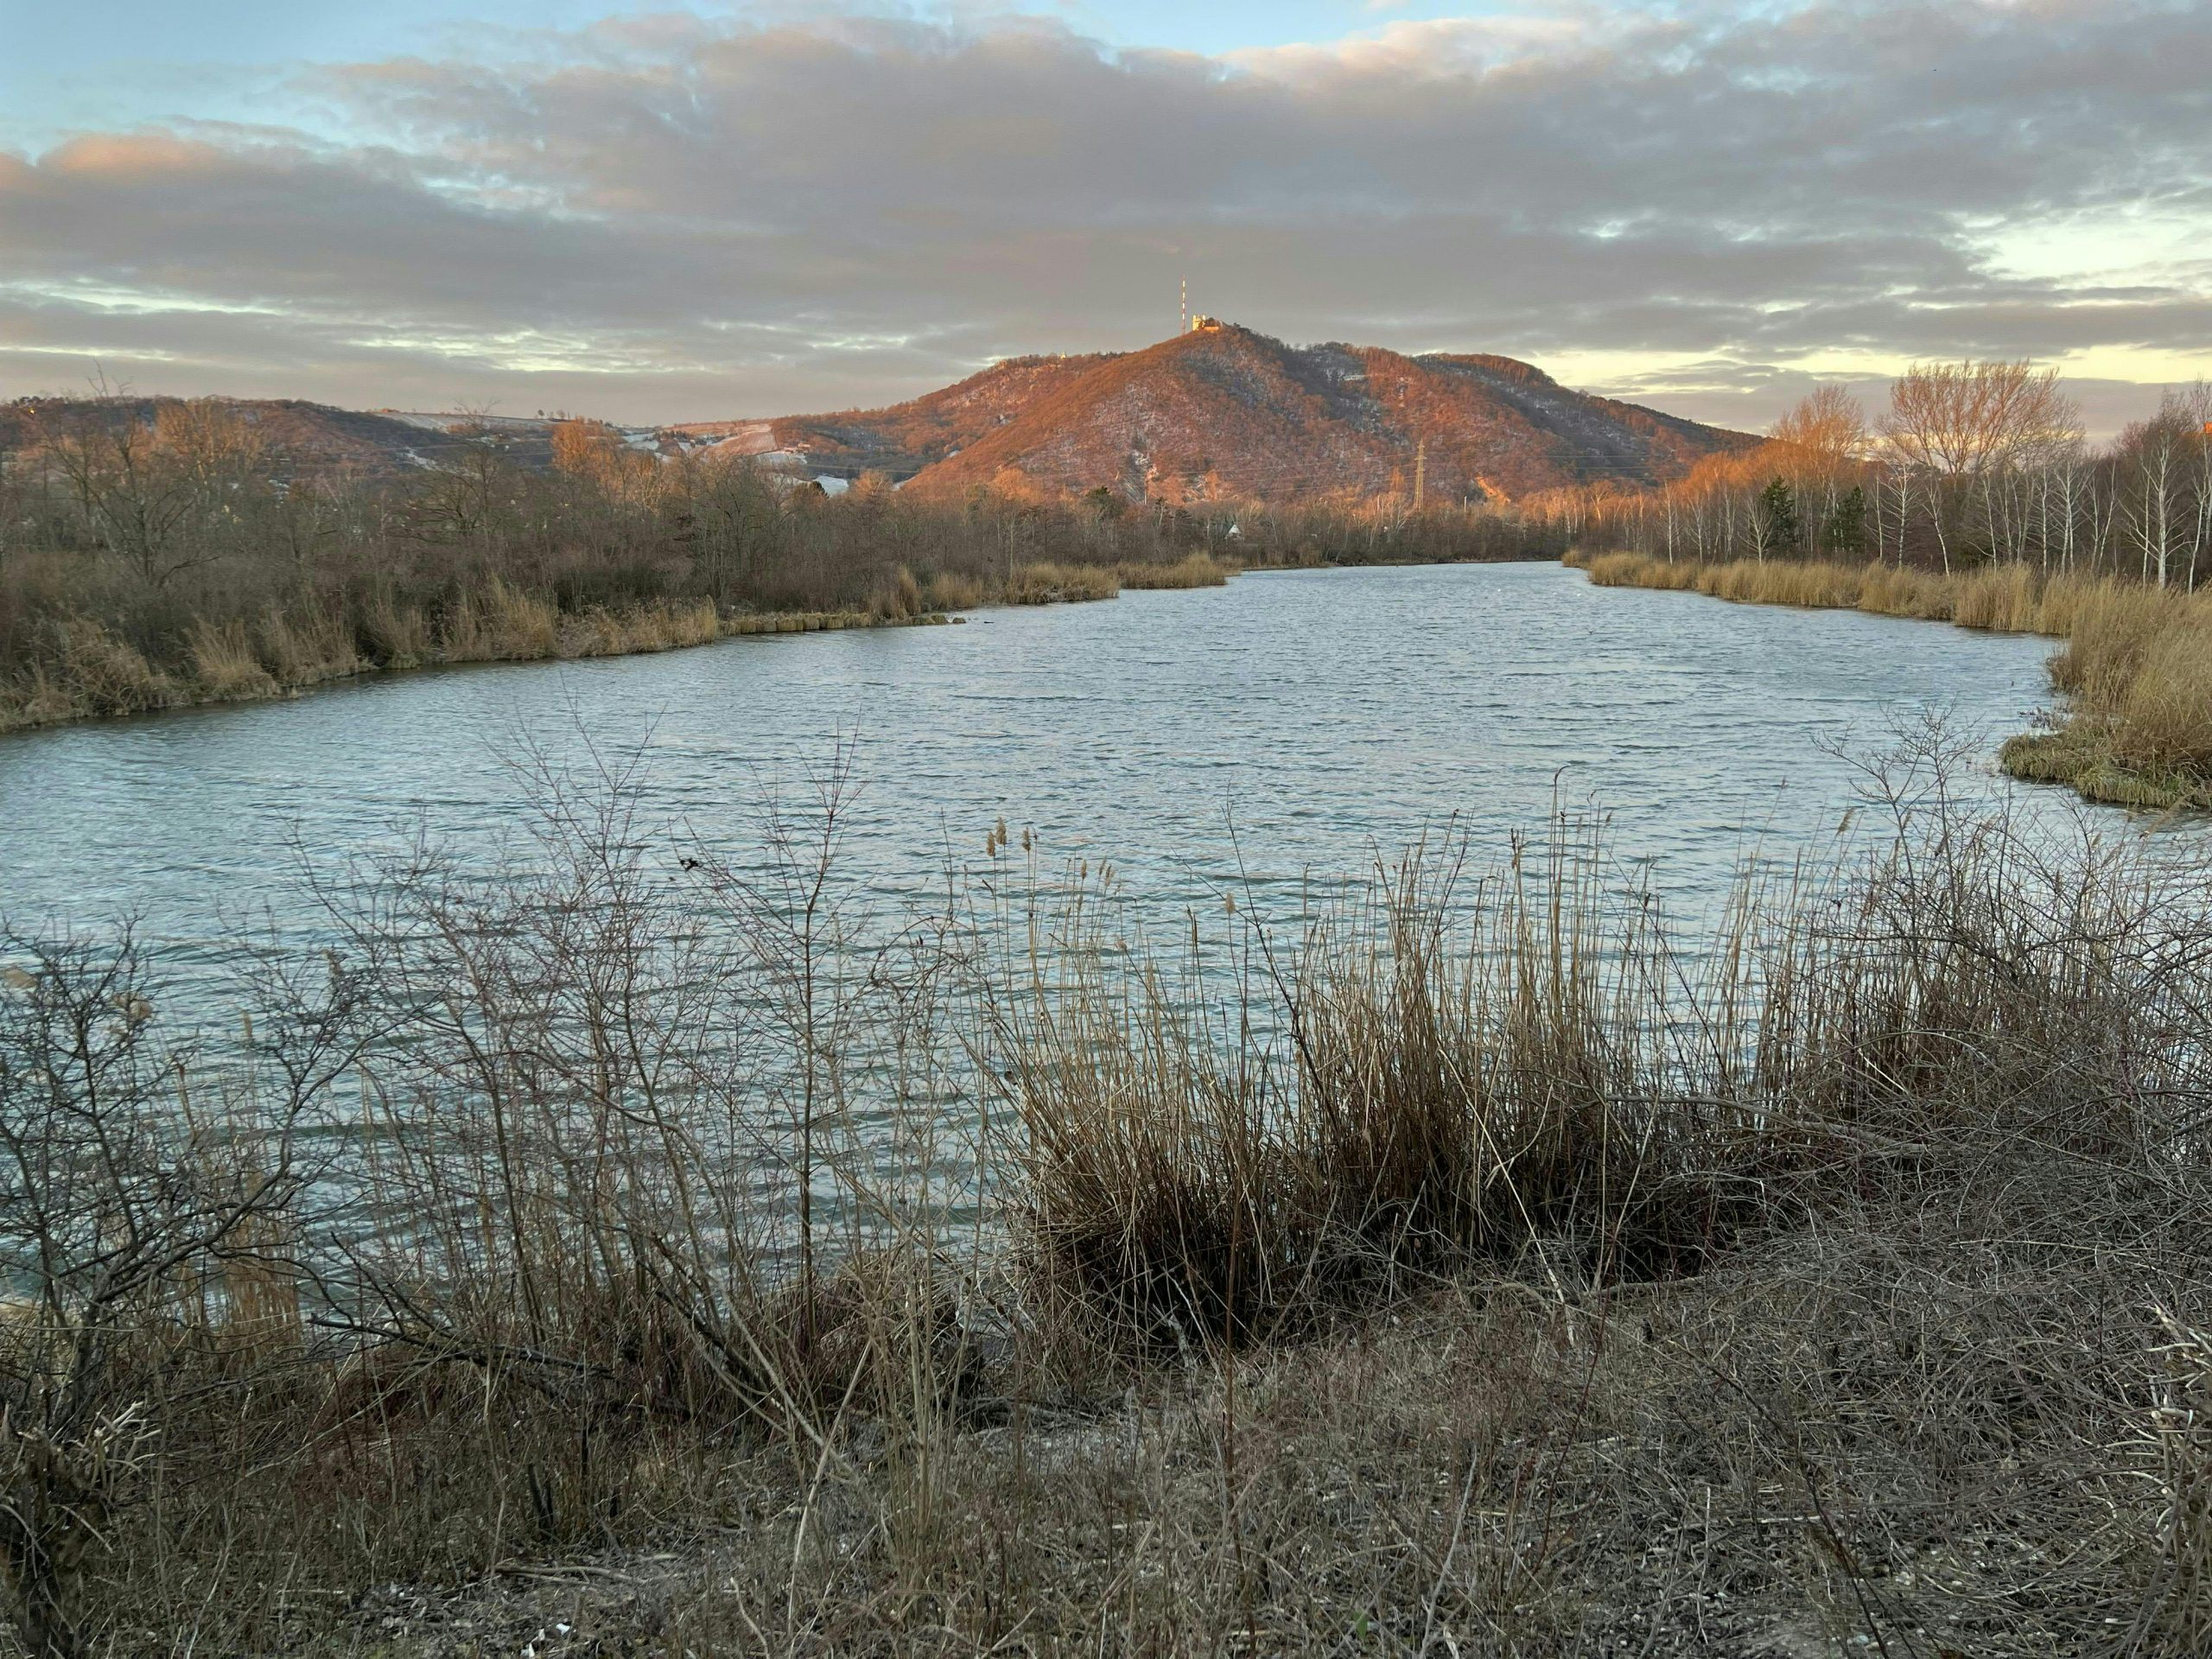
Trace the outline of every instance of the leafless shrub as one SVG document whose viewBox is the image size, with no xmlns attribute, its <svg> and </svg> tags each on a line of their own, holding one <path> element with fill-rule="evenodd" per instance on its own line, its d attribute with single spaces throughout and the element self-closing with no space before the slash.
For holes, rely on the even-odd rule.
<svg viewBox="0 0 2212 1659">
<path fill-rule="evenodd" d="M 137 1497 L 164 1427 L 160 1397 L 217 1384 L 229 1358 L 298 1325 L 288 1217 L 301 1180 L 293 1144 L 339 1045 L 334 1009 L 326 1004 L 318 1033 L 296 1028 L 281 1084 L 261 1094 L 251 1119 L 209 1117 L 221 1103 L 194 1097 L 189 1056 L 151 1039 L 156 995 L 143 953 L 128 931 L 113 944 L 0 937 L 10 966 L 0 1023 L 0 1244 L 9 1280 L 20 1288 L 0 1344 L 0 1567 L 23 1643 L 35 1655 L 77 1653 L 86 1641 L 95 1556 L 113 1549 L 118 1510 Z"/>
</svg>

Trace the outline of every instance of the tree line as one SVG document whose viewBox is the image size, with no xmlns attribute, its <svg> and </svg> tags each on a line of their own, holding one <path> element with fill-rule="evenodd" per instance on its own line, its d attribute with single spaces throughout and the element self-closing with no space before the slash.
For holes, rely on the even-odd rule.
<svg viewBox="0 0 2212 1659">
<path fill-rule="evenodd" d="M 463 428 L 431 462 L 395 472 L 316 461 L 274 440 L 251 404 L 98 396 L 22 400 L 0 408 L 0 726 L 259 692 L 371 668 L 495 657 L 554 655 L 581 629 L 591 651 L 697 642 L 737 616 L 835 613 L 882 621 L 992 601 L 1108 596 L 1121 582 L 1185 586 L 1195 555 L 1233 566 L 1511 557 L 1560 552 L 1565 531 L 1506 512 L 1461 507 L 1409 515 L 1401 503 L 1343 500 L 1278 508 L 1217 503 L 1198 512 L 1099 492 L 1075 499 L 979 489 L 956 501 L 919 499 L 870 474 L 841 493 L 741 458 L 641 452 L 594 421 L 564 420 L 552 429 L 550 465 L 528 465 L 493 423 Z"/>
<path fill-rule="evenodd" d="M 2024 565 L 2047 574 L 2120 575 L 2192 591 L 2212 570 L 2212 382 L 2166 391 L 2155 411 L 2101 447 L 2087 442 L 2078 407 L 2063 392 L 2056 372 L 2024 361 L 1917 364 L 1892 382 L 1886 406 L 1872 416 L 1842 387 L 1822 387 L 1789 410 L 1757 448 L 1705 458 L 1681 480 L 1643 490 L 1600 485 L 1549 493 L 1523 505 L 1577 542 L 1673 560 L 1866 559 L 1952 571 L 1991 565 Z"/>
</svg>

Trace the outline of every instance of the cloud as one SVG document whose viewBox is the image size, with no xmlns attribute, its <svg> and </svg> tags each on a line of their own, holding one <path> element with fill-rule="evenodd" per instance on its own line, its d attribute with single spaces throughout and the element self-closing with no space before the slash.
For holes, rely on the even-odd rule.
<svg viewBox="0 0 2212 1659">
<path fill-rule="evenodd" d="M 315 130 L 204 126 L 85 135 L 36 157 L 0 155 L 0 389 L 63 385 L 90 354 L 144 386 L 288 393 L 359 403 L 559 404 L 636 418 L 772 412 L 906 396 L 1004 353 L 1135 346 L 1168 332 L 1180 274 L 1205 308 L 1282 335 L 1642 365 L 1615 385 L 1758 402 L 1827 360 L 1868 372 L 1917 355 L 2030 354 L 2182 378 L 2212 356 L 2212 270 L 2178 253 L 2212 229 L 2212 12 L 2190 0 L 1852 0 L 1751 8 L 1693 2 L 1647 11 L 1566 3 L 1446 22 L 1393 21 L 1345 41 L 1222 57 L 1107 49 L 1053 22 L 1023 18 L 957 25 L 842 16 L 770 26 L 683 18 L 515 40 L 472 57 L 397 59 L 302 72 L 292 92 L 327 112 Z M 2141 219 L 2162 230 L 2115 270 L 2108 226 Z"/>
</svg>

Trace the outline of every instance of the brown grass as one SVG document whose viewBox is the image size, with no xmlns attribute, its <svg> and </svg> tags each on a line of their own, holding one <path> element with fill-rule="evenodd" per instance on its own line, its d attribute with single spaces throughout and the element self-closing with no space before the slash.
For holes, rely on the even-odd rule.
<svg viewBox="0 0 2212 1659">
<path fill-rule="evenodd" d="M 866 611 L 740 613 L 726 619 L 705 599 L 669 600 L 564 613 L 496 576 L 457 599 L 440 625 L 429 612 L 381 592 L 366 601 L 349 625 L 336 610 L 267 610 L 256 623 L 194 621 L 188 629 L 186 663 L 181 672 L 158 671 L 134 647 L 89 618 L 69 618 L 60 626 L 58 664 L 32 664 L 12 684 L 0 684 L 0 731 L 176 706 L 264 697 L 376 668 L 612 656 L 687 648 L 732 634 L 807 632 L 875 626 L 944 622 L 948 610 L 972 608 L 984 602 L 1044 604 L 1112 598 L 1122 586 L 1115 569 L 1034 562 L 1017 566 L 1010 581 L 994 588 L 964 573 L 937 572 L 925 582 L 901 568 Z M 1176 564 L 1130 566 L 1162 588 L 1218 585 L 1227 569 L 1200 554 Z"/>
<path fill-rule="evenodd" d="M 1880 614 L 1946 621 L 1985 631 L 2065 634 L 2081 607 L 2118 585 L 2064 577 L 2045 577 L 2024 568 L 1987 569 L 1947 576 L 1932 572 L 1882 565 L 1788 559 L 1706 563 L 1690 560 L 1674 562 L 1637 553 L 1612 552 L 1583 556 L 1572 562 L 1598 584 L 1691 591 L 1737 602 L 1789 605 L 1810 608 L 1854 608 Z"/>
<path fill-rule="evenodd" d="M 2113 709 L 2112 743 L 2114 754 L 2131 768 L 2212 780 L 2212 613 L 2184 619 L 2152 639 Z"/>
<path fill-rule="evenodd" d="M 1172 564 L 1124 563 L 1118 567 L 1119 584 L 1123 589 L 1187 589 L 1224 586 L 1235 570 L 1205 552 L 1195 552 Z"/>
<path fill-rule="evenodd" d="M 358 627 L 363 654 L 367 659 L 381 668 L 401 670 L 417 667 L 433 659 L 435 650 L 435 630 L 431 619 L 422 608 L 400 601 L 389 592 L 378 593 L 364 606 Z"/>
<path fill-rule="evenodd" d="M 264 613 L 257 630 L 257 650 L 262 662 L 278 685 L 289 688 L 307 686 L 358 673 L 365 665 L 357 651 L 353 630 L 334 608 L 283 612 L 273 607 Z"/>
<path fill-rule="evenodd" d="M 194 674 L 199 690 L 214 700 L 243 699 L 273 695 L 277 689 L 277 682 L 260 663 L 243 623 L 234 622 L 219 627 L 203 622 L 195 625 L 188 636 Z"/>
<path fill-rule="evenodd" d="M 93 712 L 79 699 L 68 681 L 41 663 L 29 665 L 12 683 L 0 684 L 0 731 L 29 728 L 86 717 Z"/>
<path fill-rule="evenodd" d="M 641 607 L 622 612 L 596 609 L 563 620 L 557 631 L 557 655 L 577 658 L 660 652 L 710 643 L 722 635 L 721 623 L 711 602 L 696 601 Z"/>
<path fill-rule="evenodd" d="M 1099 566 L 1070 565 L 1039 560 L 1015 566 L 998 587 L 995 598 L 1007 605 L 1039 605 L 1108 600 L 1117 596 L 1121 586 L 1116 569 Z"/>
<path fill-rule="evenodd" d="M 927 608 L 933 611 L 948 612 L 975 609 L 984 602 L 984 586 L 980 578 L 962 573 L 948 571 L 938 571 L 931 574 L 925 586 L 925 600 Z"/>
<path fill-rule="evenodd" d="M 1995 632 L 2044 633 L 2062 636 L 2067 632 L 2072 611 L 2087 584 L 2076 581 L 2049 579 L 2026 566 L 2013 566 L 1979 569 L 1955 578 L 1956 588 L 1951 604 L 1951 620 L 1961 626 Z M 2054 608 L 2053 595 L 2060 596 Z"/>
<path fill-rule="evenodd" d="M 899 620 L 921 614 L 929 608 L 919 581 L 907 567 L 901 564 L 878 591 L 870 609 L 873 615 L 886 620 Z"/>
<path fill-rule="evenodd" d="M 1473 874 L 1456 847 L 1417 850 L 1334 906 L 1271 917 L 1243 896 L 1173 950 L 1120 936 L 1090 880 L 996 879 L 955 918 L 888 913 L 836 860 L 851 798 L 841 773 L 739 856 L 665 857 L 620 787 L 551 780 L 530 866 L 475 879 L 412 858 L 332 905 L 344 928 L 330 957 L 257 966 L 238 1047 L 168 1046 L 152 966 L 131 944 L 10 938 L 0 947 L 0 1237 L 41 1276 L 0 1351 L 0 1549 L 15 1618 L 53 1651 L 258 1650 L 539 1651 L 1312 1651 L 1741 1652 L 1864 1637 L 1897 1651 L 2192 1653 L 2203 1627 L 2205 1456 L 2196 1431 L 2212 1278 L 2196 1212 L 2212 1194 L 2193 1106 L 2212 1092 L 2206 875 L 2125 842 L 2053 850 L 1996 821 L 1919 817 L 1928 759 L 1888 774 L 1901 828 L 1791 887 L 1748 885 L 1714 934 L 1677 935 L 1581 830 L 1554 824 L 1505 868 Z"/>
<path fill-rule="evenodd" d="M 442 652 L 446 660 L 462 663 L 544 658 L 557 654 L 560 618 L 553 607 L 493 576 L 479 589 L 461 595 L 445 621 Z"/>
<path fill-rule="evenodd" d="M 59 625 L 61 677 L 73 704 L 89 712 L 101 715 L 129 714 L 168 706 L 179 699 L 175 681 L 151 666 L 142 653 L 92 620 L 70 617 Z"/>
</svg>

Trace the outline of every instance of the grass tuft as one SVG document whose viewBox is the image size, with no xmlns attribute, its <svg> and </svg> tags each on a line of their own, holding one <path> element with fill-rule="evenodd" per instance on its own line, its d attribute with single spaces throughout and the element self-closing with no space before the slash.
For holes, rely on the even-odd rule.
<svg viewBox="0 0 2212 1659">
<path fill-rule="evenodd" d="M 1109 600 L 1117 596 L 1121 586 L 1116 569 L 1098 566 L 1063 564 L 1047 561 L 1039 561 L 1016 565 L 1004 579 L 997 596 L 1008 605 L 1039 605 Z"/>
<path fill-rule="evenodd" d="M 1122 563 L 1118 568 L 1119 583 L 1123 589 L 1189 589 L 1224 586 L 1234 569 L 1202 551 L 1192 553 L 1173 563 Z"/>
<path fill-rule="evenodd" d="M 232 700 L 271 696 L 278 690 L 277 682 L 263 665 L 254 650 L 243 622 L 235 621 L 219 626 L 204 621 L 195 624 L 187 638 L 194 678 L 200 694 L 213 700 Z"/>
</svg>

